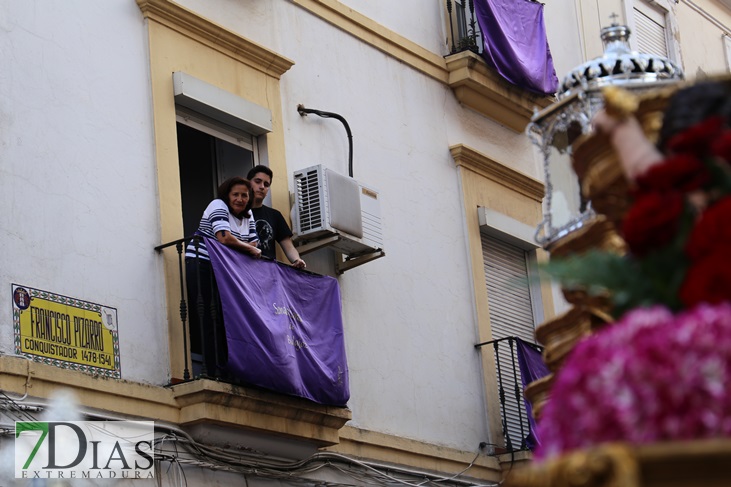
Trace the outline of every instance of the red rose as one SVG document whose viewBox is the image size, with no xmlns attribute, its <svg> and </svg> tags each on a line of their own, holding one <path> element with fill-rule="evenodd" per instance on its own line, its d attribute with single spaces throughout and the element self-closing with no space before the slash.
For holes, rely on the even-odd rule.
<svg viewBox="0 0 731 487">
<path fill-rule="evenodd" d="M 684 206 L 684 200 L 682 194 L 678 192 L 668 192 L 664 193 L 652 192 L 641 195 L 634 203 L 627 213 L 622 225 L 622 230 L 625 240 L 634 254 L 640 256 L 644 255 L 653 250 L 668 244 L 677 233 L 679 222 Z"/>
<path fill-rule="evenodd" d="M 727 244 L 731 241 L 731 196 L 726 196 L 705 210 L 701 215 L 698 221 L 693 228 L 686 244 L 685 251 L 688 256 L 693 260 L 698 260 L 718 247 Z"/>
<path fill-rule="evenodd" d="M 720 135 L 723 124 L 723 119 L 719 116 L 714 116 L 708 118 L 697 124 L 675 135 L 667 142 L 666 146 L 669 151 L 676 153 L 687 152 L 700 154 L 707 151 L 710 144 L 714 140 Z"/>
<path fill-rule="evenodd" d="M 716 156 L 722 159 L 727 163 L 731 163 L 731 130 L 726 130 L 712 143 L 711 148 L 711 153 Z"/>
<path fill-rule="evenodd" d="M 677 190 L 688 192 L 699 189 L 708 183 L 711 178 L 706 165 L 693 155 L 683 153 L 668 157 L 662 162 L 651 167 L 642 175 L 637 178 L 637 184 L 640 191 L 655 190 L 660 191 Z"/>
<path fill-rule="evenodd" d="M 679 292 L 679 296 L 684 305 L 689 308 L 701 303 L 717 304 L 726 301 L 731 301 L 731 260 L 728 255 L 731 250 L 731 244 L 718 247 L 714 252 L 706 255 L 689 269 Z"/>
</svg>

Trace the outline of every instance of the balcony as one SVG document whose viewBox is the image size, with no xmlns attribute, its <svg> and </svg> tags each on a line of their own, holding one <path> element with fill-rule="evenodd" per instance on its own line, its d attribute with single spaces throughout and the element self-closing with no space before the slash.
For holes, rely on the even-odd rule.
<svg viewBox="0 0 731 487">
<path fill-rule="evenodd" d="M 481 343 L 475 347 L 491 346 L 495 360 L 503 439 L 504 443 L 504 453 L 510 453 L 532 450 L 536 441 L 530 419 L 531 411 L 527 409 L 523 391 L 518 343 L 520 339 L 516 337 L 506 337 Z M 521 340 L 521 342 L 540 354 L 541 348 L 535 345 Z"/>
<path fill-rule="evenodd" d="M 252 435 L 271 434 L 285 437 L 287 441 L 317 447 L 333 445 L 339 443 L 339 431 L 351 417 L 351 411 L 346 407 L 319 404 L 310 400 L 253 385 L 220 367 L 211 367 L 217 362 L 206 353 L 221 357 L 216 332 L 224 328 L 214 325 L 222 316 L 212 274 L 190 272 L 195 266 L 185 270 L 185 247 L 190 242 L 199 241 L 200 237 L 188 237 L 158 246 L 154 249 L 165 256 L 168 271 L 174 269 L 180 300 L 176 310 L 170 312 L 170 335 L 182 338 L 181 348 L 170 352 L 174 370 L 168 388 L 179 409 L 179 425 L 190 428 L 193 433 L 208 434 L 212 428 L 223 428 L 227 433 L 246 437 L 251 440 Z M 213 323 L 214 337 L 212 346 L 203 346 L 207 339 L 197 323 Z M 205 297 L 201 290 L 213 289 L 215 294 Z M 182 364 L 182 369 L 176 372 L 175 364 Z M 192 287 L 188 285 L 187 279 L 196 281 Z"/>
<path fill-rule="evenodd" d="M 535 111 L 545 108 L 555 101 L 555 97 L 537 94 L 514 85 L 503 78 L 482 59 L 483 40 L 482 33 L 476 20 L 473 1 L 464 0 L 446 0 L 448 26 L 447 35 L 450 52 L 445 58 L 448 75 L 448 84 L 461 104 L 519 133 L 524 131 Z"/>
</svg>

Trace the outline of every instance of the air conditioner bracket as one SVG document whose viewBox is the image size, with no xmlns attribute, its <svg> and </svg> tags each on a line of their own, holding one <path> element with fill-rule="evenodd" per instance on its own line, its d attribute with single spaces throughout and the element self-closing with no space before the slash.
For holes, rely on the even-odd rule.
<svg viewBox="0 0 731 487">
<path fill-rule="evenodd" d="M 346 257 L 342 254 L 338 253 L 339 258 L 336 261 L 335 266 L 337 274 L 342 274 L 346 271 L 379 258 L 385 256 L 385 252 L 379 248 L 378 250 L 365 254 L 361 254 L 356 257 L 350 258 Z"/>
<path fill-rule="evenodd" d="M 305 255 L 318 249 L 332 245 L 338 242 L 342 238 L 338 235 L 333 235 L 328 237 L 308 242 L 297 246 L 298 253 L 301 255 Z"/>
</svg>

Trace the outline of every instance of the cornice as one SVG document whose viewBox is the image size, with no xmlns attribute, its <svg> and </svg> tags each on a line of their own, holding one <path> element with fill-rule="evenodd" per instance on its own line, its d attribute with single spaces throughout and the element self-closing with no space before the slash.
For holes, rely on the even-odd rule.
<svg viewBox="0 0 731 487">
<path fill-rule="evenodd" d="M 335 0 L 290 0 L 295 4 L 333 25 L 385 53 L 438 81 L 446 84 L 449 76 L 444 58 L 424 48 L 339 2 Z"/>
<path fill-rule="evenodd" d="M 535 109 L 545 108 L 553 102 L 553 98 L 534 94 L 510 84 L 487 66 L 479 56 L 468 50 L 445 58 L 428 50 L 335 0 L 289 0 L 294 4 L 390 56 L 426 75 L 451 87 L 460 103 L 518 132 L 523 132 Z M 293 66 L 294 62 L 223 27 L 170 0 L 136 0 L 139 7 L 145 17 L 204 44 L 278 79 Z"/>
<path fill-rule="evenodd" d="M 496 161 L 474 149 L 462 144 L 458 144 L 450 147 L 450 152 L 455 161 L 456 165 L 466 168 L 513 190 L 538 202 L 541 202 L 544 196 L 545 188 L 543 183 L 525 174 L 515 170 L 501 163 Z"/>
<path fill-rule="evenodd" d="M 427 443 L 411 439 L 345 425 L 340 431 L 340 443 L 326 449 L 343 454 L 376 461 L 394 463 L 420 469 L 443 472 L 456 472 L 463 471 L 465 466 L 472 462 L 472 466 L 464 475 L 468 477 L 480 479 L 491 483 L 500 481 L 502 477 L 502 468 L 496 456 L 481 455 L 475 460 L 475 452 L 468 452 Z"/>
<path fill-rule="evenodd" d="M 176 3 L 169 0 L 136 0 L 139 7 L 146 19 L 156 22 L 192 39 L 196 40 L 266 74 L 278 79 L 293 66 L 294 62 L 219 25 Z"/>
</svg>

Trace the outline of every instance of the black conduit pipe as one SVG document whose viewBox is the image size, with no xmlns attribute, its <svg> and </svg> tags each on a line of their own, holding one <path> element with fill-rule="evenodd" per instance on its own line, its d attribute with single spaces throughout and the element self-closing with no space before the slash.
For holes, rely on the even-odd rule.
<svg viewBox="0 0 731 487">
<path fill-rule="evenodd" d="M 352 133 L 346 120 L 340 115 L 332 112 L 328 112 L 314 109 L 310 109 L 301 104 L 296 107 L 298 112 L 301 116 L 305 116 L 308 114 L 314 114 L 324 118 L 334 118 L 340 121 L 344 125 L 348 139 L 349 145 L 349 153 L 348 164 L 349 176 L 353 178 L 353 146 Z"/>
</svg>

